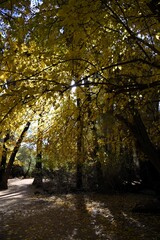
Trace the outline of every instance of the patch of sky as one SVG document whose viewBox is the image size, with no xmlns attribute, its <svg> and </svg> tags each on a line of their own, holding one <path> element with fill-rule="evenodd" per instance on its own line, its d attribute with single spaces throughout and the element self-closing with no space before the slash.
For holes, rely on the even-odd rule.
<svg viewBox="0 0 160 240">
<path fill-rule="evenodd" d="M 39 12 L 38 6 L 42 4 L 43 2 L 43 0 L 31 0 L 30 6 L 32 10 L 32 12 Z"/>
</svg>

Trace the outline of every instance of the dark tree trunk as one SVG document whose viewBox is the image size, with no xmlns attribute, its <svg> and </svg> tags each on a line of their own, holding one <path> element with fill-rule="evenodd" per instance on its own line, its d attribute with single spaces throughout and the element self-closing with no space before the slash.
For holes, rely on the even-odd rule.
<svg viewBox="0 0 160 240">
<path fill-rule="evenodd" d="M 80 102 L 81 101 L 80 98 L 77 98 L 77 107 L 79 111 L 79 115 L 77 119 L 77 134 L 78 132 L 77 137 L 77 161 L 76 165 L 77 164 L 76 169 L 77 173 L 76 171 L 76 187 L 79 191 L 80 190 L 83 188 L 83 160 L 84 156 L 82 155 L 84 155 L 83 150 L 83 123 Z"/>
<path fill-rule="evenodd" d="M 7 159 L 7 150 L 6 143 L 9 139 L 10 137 L 9 133 L 7 133 L 3 141 L 3 145 L 2 156 L 0 167 L 0 183 L 1 183 L 3 176 L 5 172 Z"/>
<path fill-rule="evenodd" d="M 35 175 L 34 179 L 33 184 L 36 188 L 41 188 L 42 186 L 43 179 L 42 178 L 42 154 L 41 152 L 37 154 L 36 161 L 35 171 Z"/>
<path fill-rule="evenodd" d="M 94 140 L 94 149 L 92 155 L 93 155 L 92 158 L 95 159 L 96 163 L 95 162 L 96 170 L 96 175 L 97 181 L 98 191 L 102 192 L 103 190 L 104 192 L 104 180 L 102 168 L 102 165 L 98 156 L 99 146 L 98 141 L 98 137 L 97 130 L 95 124 L 96 123 L 92 121 L 93 128 L 92 126 L 92 128 Z"/>
<path fill-rule="evenodd" d="M 25 135 L 29 128 L 30 124 L 30 122 L 27 122 L 27 123 L 22 132 L 13 150 L 8 163 L 4 173 L 2 177 L 2 179 L 0 183 L 0 189 L 7 189 L 8 187 L 8 179 L 10 175 L 13 164 L 17 153 L 20 147 Z"/>
<path fill-rule="evenodd" d="M 146 128 L 138 111 L 136 111 L 133 117 L 134 122 L 133 123 L 132 131 L 138 142 L 140 147 L 142 150 L 148 157 L 151 162 L 158 171 L 160 174 L 160 149 L 155 147 L 153 143 L 151 141 L 147 132 Z"/>
<path fill-rule="evenodd" d="M 104 191 L 104 180 L 102 168 L 102 165 L 99 158 L 98 157 L 99 146 L 98 139 L 97 129 L 96 126 L 95 121 L 91 120 L 92 118 L 92 110 L 90 105 L 92 100 L 91 97 L 91 91 L 89 85 L 87 85 L 87 81 L 86 79 L 86 84 L 87 90 L 86 94 L 88 115 L 89 123 L 90 126 L 93 134 L 94 142 L 94 146 L 93 150 L 91 154 L 92 159 L 95 161 L 96 178 L 96 182 L 98 189 L 98 191 Z"/>
<path fill-rule="evenodd" d="M 101 162 L 98 160 L 96 162 L 96 167 L 97 179 L 98 191 L 103 192 L 104 190 L 104 179 L 103 175 L 102 166 Z"/>
<path fill-rule="evenodd" d="M 41 188 L 42 186 L 43 181 L 42 170 L 42 132 L 40 128 L 42 121 L 41 115 L 40 118 L 38 121 L 38 131 L 37 136 L 38 134 L 37 145 L 37 154 L 36 158 L 35 173 L 33 184 L 36 188 Z"/>
<path fill-rule="evenodd" d="M 133 118 L 133 123 L 129 122 L 127 119 L 122 116 L 118 115 L 118 119 L 125 123 L 125 124 L 130 130 L 133 134 L 136 140 L 139 147 L 148 158 L 159 173 L 160 175 L 160 149 L 153 144 L 150 139 L 145 126 L 139 113 L 138 110 L 134 109 Z"/>
<path fill-rule="evenodd" d="M 76 170 L 77 171 L 76 174 L 76 186 L 77 190 L 81 190 L 83 187 L 83 183 L 82 179 L 83 175 L 82 173 L 83 171 L 83 167 L 81 163 L 77 163 Z"/>
</svg>

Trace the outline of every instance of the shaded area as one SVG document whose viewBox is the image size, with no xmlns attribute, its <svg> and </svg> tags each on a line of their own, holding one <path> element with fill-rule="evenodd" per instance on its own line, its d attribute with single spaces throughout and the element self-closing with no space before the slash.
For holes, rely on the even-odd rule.
<svg viewBox="0 0 160 240">
<path fill-rule="evenodd" d="M 0 192 L 0 239 L 5 240 L 9 239 L 14 240 L 42 240 L 46 239 L 48 240 L 83 239 L 122 240 L 120 239 L 133 240 L 151 239 L 154 240 L 160 239 L 160 235 L 159 231 L 160 227 L 160 220 L 158 215 L 132 213 L 131 210 L 135 204 L 141 201 L 145 202 L 152 198 L 151 196 L 127 194 L 125 195 L 113 195 L 89 194 L 78 193 L 76 194 L 64 194 L 51 196 L 39 195 L 34 195 L 34 188 L 28 185 L 27 181 L 19 180 L 16 182 L 12 182 L 8 190 Z"/>
</svg>

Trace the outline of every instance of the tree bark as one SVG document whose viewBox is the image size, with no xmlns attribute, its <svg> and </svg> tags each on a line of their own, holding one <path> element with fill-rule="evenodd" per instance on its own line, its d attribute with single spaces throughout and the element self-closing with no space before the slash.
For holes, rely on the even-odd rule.
<svg viewBox="0 0 160 240">
<path fill-rule="evenodd" d="M 104 179 L 103 175 L 102 166 L 101 162 L 98 156 L 99 147 L 98 138 L 97 130 L 95 124 L 96 123 L 92 121 L 92 125 L 93 125 L 92 129 L 94 140 L 94 149 L 92 155 L 93 155 L 92 158 L 95 159 L 96 163 L 95 161 L 96 172 L 97 184 L 98 189 L 97 190 L 101 192 L 104 191 Z"/>
<path fill-rule="evenodd" d="M 137 142 L 139 147 L 142 151 L 148 158 L 159 173 L 160 175 L 160 149 L 154 145 L 151 141 L 141 117 L 139 112 L 137 111 L 139 110 L 134 109 L 133 118 L 133 123 L 129 122 L 127 119 L 122 116 L 118 115 L 118 119 L 125 123 L 125 124 L 130 130 L 133 134 Z"/>
<path fill-rule="evenodd" d="M 2 176 L 4 175 L 6 167 L 7 157 L 7 150 L 6 143 L 9 139 L 10 137 L 9 133 L 7 133 L 3 141 L 3 145 L 2 156 L 0 167 L 0 184 L 2 180 Z"/>
<path fill-rule="evenodd" d="M 80 190 L 83 188 L 83 157 L 84 157 L 83 150 L 83 124 L 80 102 L 81 101 L 80 98 L 77 98 L 77 106 L 79 113 L 77 120 L 77 134 L 78 132 L 77 137 L 77 159 L 76 172 L 77 170 L 76 175 L 76 187 L 79 191 Z"/>
<path fill-rule="evenodd" d="M 34 179 L 33 184 L 36 188 L 41 188 L 42 186 L 43 179 L 42 178 L 42 154 L 41 152 L 37 154 L 36 161 L 35 171 L 35 175 Z"/>
<path fill-rule="evenodd" d="M 133 128 L 132 126 L 132 131 L 134 135 L 138 141 L 139 145 L 142 150 L 148 157 L 151 162 L 158 171 L 160 175 L 160 149 L 154 145 L 151 141 L 147 132 L 146 128 L 138 111 L 137 109 L 133 117 L 134 123 Z"/>
<path fill-rule="evenodd" d="M 91 103 L 91 92 L 90 88 L 87 84 L 87 80 L 86 79 L 86 84 L 87 90 L 86 94 L 87 100 L 87 105 L 88 113 L 89 125 L 90 125 L 93 136 L 94 142 L 94 146 L 93 150 L 91 154 L 92 159 L 95 161 L 96 179 L 97 188 L 98 188 L 97 190 L 101 192 L 104 191 L 104 179 L 103 175 L 102 166 L 101 162 L 98 156 L 99 146 L 98 139 L 98 135 L 96 126 L 96 122 L 94 120 L 90 120 L 92 119 L 92 110 L 90 105 Z"/>
<path fill-rule="evenodd" d="M 25 135 L 29 128 L 30 124 L 30 122 L 27 122 L 27 123 L 22 132 L 13 150 L 8 163 L 4 173 L 2 177 L 2 179 L 0 183 L 0 189 L 8 189 L 8 179 L 10 175 L 13 164 L 17 153 L 20 147 Z"/>
<path fill-rule="evenodd" d="M 41 115 L 40 118 L 38 121 L 38 126 L 37 141 L 37 153 L 36 160 L 35 171 L 35 175 L 34 179 L 33 184 L 36 188 L 41 188 L 42 186 L 43 179 L 42 178 L 42 131 L 40 130 L 40 126 L 42 122 Z"/>
</svg>

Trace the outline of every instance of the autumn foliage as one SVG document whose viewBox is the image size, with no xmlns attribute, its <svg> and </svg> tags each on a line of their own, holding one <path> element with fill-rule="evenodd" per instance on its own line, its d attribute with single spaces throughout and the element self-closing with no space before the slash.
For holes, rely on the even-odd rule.
<svg viewBox="0 0 160 240">
<path fill-rule="evenodd" d="M 105 169 L 116 169 L 116 173 L 121 167 L 122 160 L 128 154 L 133 160 L 148 159 L 160 173 L 159 118 L 160 110 L 159 104 L 160 90 L 160 43 L 159 20 L 160 14 L 158 2 L 139 0 L 115 1 L 98 0 L 92 1 L 88 0 L 32 1 L 21 1 L 12 0 L 0 2 L 0 108 L 1 112 L 0 119 L 0 135 L 3 143 L 8 130 L 18 135 L 21 128 L 29 121 L 34 127 L 29 135 L 33 135 L 32 140 L 37 144 L 37 137 L 42 139 L 42 163 L 49 168 L 72 165 L 77 171 L 77 187 L 82 188 L 83 165 L 94 166 L 96 170 L 97 185 L 101 188 L 106 180 Z M 37 120 L 41 117 L 40 136 L 37 130 Z"/>
</svg>

